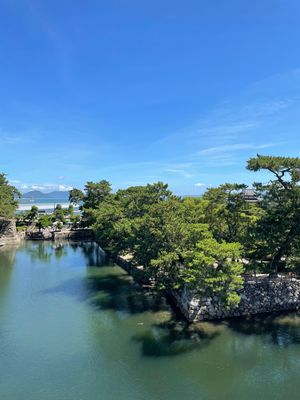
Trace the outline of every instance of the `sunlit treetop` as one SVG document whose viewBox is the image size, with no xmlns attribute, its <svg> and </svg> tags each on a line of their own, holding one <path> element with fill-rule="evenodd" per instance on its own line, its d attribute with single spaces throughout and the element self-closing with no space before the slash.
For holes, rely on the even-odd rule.
<svg viewBox="0 0 300 400">
<path fill-rule="evenodd" d="M 289 189 L 300 181 L 300 158 L 296 157 L 283 157 L 269 156 L 257 155 L 256 157 L 250 158 L 248 162 L 247 169 L 254 171 L 266 170 L 274 174 L 279 182 L 285 189 Z"/>
</svg>

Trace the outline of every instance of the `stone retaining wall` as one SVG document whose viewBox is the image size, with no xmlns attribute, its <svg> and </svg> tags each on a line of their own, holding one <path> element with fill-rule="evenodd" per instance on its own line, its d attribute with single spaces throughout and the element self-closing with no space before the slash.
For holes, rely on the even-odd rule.
<svg viewBox="0 0 300 400">
<path fill-rule="evenodd" d="M 33 240 L 60 240 L 83 241 L 89 241 L 94 240 L 94 235 L 92 229 L 79 229 L 73 230 L 67 229 L 59 231 L 53 231 L 47 229 L 39 231 L 30 231 L 26 233 L 26 239 Z"/>
<path fill-rule="evenodd" d="M 177 306 L 189 322 L 192 322 L 233 317 L 245 316 L 278 311 L 297 310 L 300 306 L 300 280 L 288 278 L 287 276 L 274 278 L 266 277 L 256 280 L 248 280 L 244 283 L 244 287 L 240 292 L 241 300 L 239 305 L 235 308 L 227 309 L 220 301 L 217 296 L 199 298 L 190 291 L 186 289 L 176 292 L 172 292 L 172 296 Z"/>
<path fill-rule="evenodd" d="M 168 296 L 177 307 L 183 316 L 190 322 L 245 316 L 280 311 L 296 310 L 300 308 L 300 280 L 285 275 L 272 278 L 266 275 L 255 278 L 246 278 L 243 289 L 239 292 L 241 300 L 238 306 L 234 308 L 228 309 L 222 303 L 216 295 L 211 297 L 203 297 L 195 296 L 193 292 L 184 287 L 182 290 L 168 292 Z M 134 267 L 130 261 L 132 259 L 128 256 L 111 257 L 140 283 L 152 284 L 145 277 L 143 273 L 142 267 Z"/>
<path fill-rule="evenodd" d="M 80 240 L 89 241 L 94 240 L 94 234 L 92 230 L 90 229 L 77 229 L 75 230 L 64 230 L 56 232 L 54 232 L 54 240 L 66 240 L 77 241 L 75 240 L 82 241 Z"/>
<path fill-rule="evenodd" d="M 132 275 L 135 280 L 136 281 L 141 284 L 147 285 L 151 285 L 151 283 L 147 278 L 143 272 L 143 267 L 141 266 L 136 266 L 132 265 L 131 261 L 131 257 L 129 255 L 125 256 L 119 256 L 121 255 L 115 256 L 114 256 L 110 254 L 108 255 L 120 266 L 127 272 L 131 275 Z"/>
<path fill-rule="evenodd" d="M 0 242 L 5 244 L 10 243 L 16 242 L 20 240 L 16 228 L 16 223 L 14 219 L 12 219 L 0 218 Z"/>
</svg>

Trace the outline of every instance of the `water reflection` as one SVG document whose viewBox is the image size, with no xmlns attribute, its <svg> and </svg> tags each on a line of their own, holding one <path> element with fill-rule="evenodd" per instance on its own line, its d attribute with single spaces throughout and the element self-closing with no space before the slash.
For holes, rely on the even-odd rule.
<svg viewBox="0 0 300 400">
<path fill-rule="evenodd" d="M 16 252 L 18 248 L 18 246 L 16 245 L 11 245 L 13 246 L 8 246 L 0 247 L 0 255 L 1 261 L 0 265 L 1 271 L 5 269 L 11 269 L 13 266 L 15 262 L 16 256 Z"/>
<path fill-rule="evenodd" d="M 201 349 L 205 347 L 220 334 L 221 330 L 217 328 L 215 329 L 204 324 L 200 327 L 194 326 L 183 321 L 179 321 L 173 318 L 169 319 L 171 320 L 157 324 L 152 325 L 151 329 L 147 330 L 142 333 L 137 334 L 132 338 L 141 344 L 142 355 L 151 357 L 174 356 L 197 349 Z"/>
<path fill-rule="evenodd" d="M 80 247 L 85 258 L 88 266 L 101 266 L 109 262 L 107 255 L 106 254 L 100 246 L 94 242 L 84 242 L 80 244 Z M 73 243 L 72 246 L 76 246 L 76 243 Z"/>
<path fill-rule="evenodd" d="M 100 276 L 99 275 L 87 277 L 86 284 L 90 297 L 90 303 L 95 307 L 102 310 L 110 310 L 122 312 L 128 314 L 132 314 L 143 313 L 147 311 L 155 312 L 168 309 L 164 297 L 158 294 L 145 289 L 133 282 L 132 278 L 124 273 L 120 273 L 119 267 L 115 273 L 110 273 Z"/>
<path fill-rule="evenodd" d="M 283 347 L 293 344 L 300 344 L 300 314 L 293 312 L 282 313 L 254 316 L 250 318 L 236 319 L 232 319 L 224 322 L 231 330 L 244 335 L 253 335 L 260 336 L 264 341 Z"/>
<path fill-rule="evenodd" d="M 53 254 L 52 249 L 49 245 L 50 244 L 40 241 L 38 242 L 26 243 L 25 245 L 26 251 L 29 256 L 32 263 L 40 262 L 44 263 L 48 263 L 50 260 Z"/>
<path fill-rule="evenodd" d="M 152 324 L 141 332 L 134 335 L 132 339 L 141 344 L 141 351 L 144 356 L 173 356 L 197 349 L 201 349 L 207 346 L 220 335 L 229 331 L 250 337 L 257 336 L 266 344 L 274 344 L 280 346 L 287 346 L 300 343 L 300 316 L 295 313 L 272 314 L 210 322 L 203 322 L 195 324 L 189 324 L 178 315 L 166 302 L 165 297 L 156 292 L 147 290 L 132 282 L 131 278 L 126 274 L 110 274 L 100 276 L 88 276 L 86 284 L 90 304 L 100 310 L 110 310 L 129 315 L 148 312 L 154 313 L 169 312 L 168 318 L 157 322 L 154 317 Z M 234 347 L 231 354 L 235 354 Z M 240 355 L 240 349 L 236 352 Z M 235 344 L 239 348 L 239 343 Z"/>
<path fill-rule="evenodd" d="M 131 277 L 117 269 L 118 273 L 113 274 L 111 273 L 101 276 L 89 276 L 86 282 L 88 290 L 87 291 L 90 304 L 100 310 L 110 310 L 115 312 L 122 313 L 122 319 L 126 314 L 129 318 L 132 315 L 141 314 L 141 321 L 146 319 L 145 328 L 143 326 L 144 322 L 140 322 L 141 328 L 141 332 L 133 335 L 132 340 L 140 344 L 142 355 L 149 357 L 173 356 L 184 353 L 207 346 L 210 342 L 218 336 L 222 330 L 222 327 L 212 324 L 189 324 L 177 315 L 167 302 L 165 297 L 160 293 L 153 290 L 145 289 L 132 281 Z M 147 319 L 147 313 L 153 314 L 149 325 L 149 316 Z"/>
<path fill-rule="evenodd" d="M 49 263 L 52 257 L 59 260 L 67 255 L 67 250 L 70 246 L 74 252 L 79 251 L 85 257 L 87 267 L 94 266 L 100 266 L 107 262 L 107 258 L 106 254 L 96 243 L 92 242 L 79 242 L 57 241 L 51 243 L 44 241 L 38 241 L 34 242 L 29 242 L 25 244 L 26 250 L 29 255 L 32 262 L 36 262 Z"/>
<path fill-rule="evenodd" d="M 7 287 L 10 280 L 11 275 L 13 267 L 15 263 L 16 257 L 16 252 L 18 248 L 17 244 L 12 246 L 10 246 L 0 247 L 0 292 L 3 293 L 3 292 Z"/>
<path fill-rule="evenodd" d="M 109 261 L 107 256 L 105 252 L 97 243 L 93 242 L 69 242 L 69 246 L 73 249 L 74 252 L 81 251 L 79 252 L 83 255 L 86 260 L 86 266 L 90 267 L 95 266 L 95 267 L 104 265 Z"/>
<path fill-rule="evenodd" d="M 81 302 L 85 302 L 99 312 L 109 312 L 114 323 L 127 320 L 134 325 L 131 340 L 139 344 L 142 356 L 149 357 L 162 357 L 175 356 L 185 353 L 206 348 L 222 335 L 229 335 L 233 338 L 230 342 L 230 349 L 227 349 L 231 356 L 242 360 L 241 354 L 252 352 L 257 338 L 265 344 L 272 344 L 280 346 L 287 346 L 300 343 L 300 317 L 297 313 L 272 314 L 241 319 L 233 319 L 222 321 L 189 324 L 175 312 L 162 294 L 145 288 L 135 283 L 131 277 L 118 267 L 108 263 L 106 256 L 102 249 L 94 243 L 72 243 L 67 245 L 76 253 L 82 254 L 88 267 L 96 266 L 100 268 L 88 268 L 85 276 L 75 277 L 63 282 L 58 286 L 44 290 L 42 294 L 54 294 L 59 293 L 74 297 Z M 53 256 L 57 258 L 63 257 L 68 248 L 62 243 L 56 248 L 40 243 L 33 247 L 36 257 L 46 261 Z M 239 339 L 240 335 L 249 337 L 247 341 Z M 247 356 L 244 362 L 255 359 Z M 222 351 L 227 351 L 224 347 Z"/>
</svg>

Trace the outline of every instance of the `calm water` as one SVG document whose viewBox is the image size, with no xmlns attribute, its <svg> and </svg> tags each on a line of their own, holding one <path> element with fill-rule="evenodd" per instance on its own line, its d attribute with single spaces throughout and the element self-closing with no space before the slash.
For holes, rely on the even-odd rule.
<svg viewBox="0 0 300 400">
<path fill-rule="evenodd" d="M 18 248 L 0 249 L 0 400 L 165 400 L 240 399 L 298 399 L 300 391 L 300 317 L 294 314 L 216 324 L 200 324 L 192 327 L 175 318 L 164 301 L 137 287 L 119 267 L 106 263 L 100 248 L 92 244 L 69 244 L 55 247 L 51 243 L 27 243 Z"/>
</svg>

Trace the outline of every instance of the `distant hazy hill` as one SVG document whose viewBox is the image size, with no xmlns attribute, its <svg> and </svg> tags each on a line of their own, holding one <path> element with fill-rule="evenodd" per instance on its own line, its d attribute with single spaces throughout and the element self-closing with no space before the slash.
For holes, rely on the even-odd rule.
<svg viewBox="0 0 300 400">
<path fill-rule="evenodd" d="M 41 199 L 58 199 L 62 200 L 67 201 L 69 197 L 69 192 L 67 191 L 53 191 L 48 193 L 44 193 L 40 191 L 34 190 L 35 191 L 30 191 L 26 193 L 23 193 L 22 198 Z"/>
</svg>

